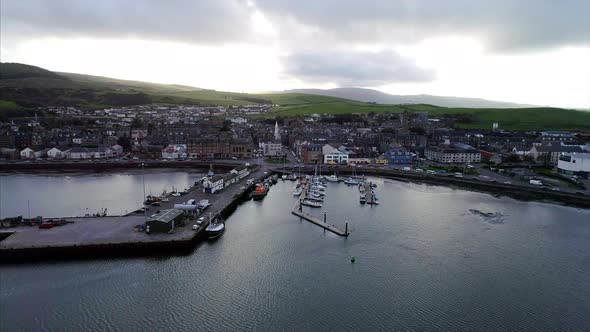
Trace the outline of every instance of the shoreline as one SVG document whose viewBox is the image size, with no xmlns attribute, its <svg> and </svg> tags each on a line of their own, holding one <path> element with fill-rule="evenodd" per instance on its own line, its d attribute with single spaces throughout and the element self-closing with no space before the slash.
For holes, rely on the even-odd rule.
<svg viewBox="0 0 590 332">
<path fill-rule="evenodd" d="M 524 201 L 532 201 L 555 204 L 573 207 L 590 209 L 590 196 L 587 195 L 536 188 L 493 182 L 488 182 L 463 178 L 458 178 L 450 176 L 444 176 L 423 174 L 401 171 L 363 168 L 357 169 L 340 168 L 330 169 L 330 173 L 335 172 L 339 174 L 352 175 L 360 173 L 365 176 L 370 176 L 399 181 L 431 184 L 485 193 L 493 195 L 505 196 Z M 276 169 L 275 171 L 283 174 L 292 172 L 289 170 Z M 313 170 L 304 169 L 301 173 L 313 174 Z"/>
</svg>

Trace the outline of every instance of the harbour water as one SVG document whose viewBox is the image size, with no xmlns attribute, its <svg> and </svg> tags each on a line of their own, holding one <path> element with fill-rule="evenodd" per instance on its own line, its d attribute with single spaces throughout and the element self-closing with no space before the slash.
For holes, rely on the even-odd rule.
<svg viewBox="0 0 590 332">
<path fill-rule="evenodd" d="M 29 174 L 0 174 L 0 217 L 11 217 L 19 215 L 26 217 L 34 217 L 40 215 L 44 217 L 81 216 L 95 213 L 106 208 L 109 215 L 119 215 L 127 213 L 141 207 L 143 192 L 143 175 L 144 175 L 146 195 L 159 195 L 165 190 L 172 191 L 173 187 L 180 191 L 186 189 L 205 174 L 201 172 L 182 172 L 171 170 L 146 170 L 144 174 L 142 171 L 129 171 L 121 173 L 60 173 L 35 175 Z"/>
<path fill-rule="evenodd" d="M 327 210 L 328 222 L 341 225 L 349 219 L 352 232 L 348 238 L 339 237 L 291 214 L 294 182 L 279 181 L 264 200 L 245 202 L 228 220 L 226 233 L 215 242 L 204 242 L 188 255 L 165 257 L 76 261 L 7 265 L 0 265 L 0 331 L 116 330 L 133 331 L 156 330 L 192 331 L 265 330 L 303 330 L 514 331 L 586 331 L 590 329 L 590 210 L 516 200 L 449 188 L 375 179 L 380 206 L 360 206 L 356 186 L 329 183 L 324 206 L 311 212 L 319 216 Z M 51 187 L 45 185 L 18 193 L 24 198 L 34 190 L 44 191 L 41 197 L 51 197 Z M 488 217 L 469 209 L 495 214 Z M 111 191 L 112 199 L 116 199 L 117 191 Z"/>
</svg>

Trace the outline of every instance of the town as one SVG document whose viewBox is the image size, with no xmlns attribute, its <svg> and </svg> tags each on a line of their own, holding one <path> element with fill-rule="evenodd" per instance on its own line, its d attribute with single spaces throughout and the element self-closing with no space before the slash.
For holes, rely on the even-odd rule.
<svg viewBox="0 0 590 332">
<path fill-rule="evenodd" d="M 314 114 L 307 116 L 273 117 L 271 111 L 275 105 L 258 105 L 202 107 L 196 106 L 145 105 L 94 110 L 82 110 L 71 107 L 52 107 L 45 109 L 51 116 L 28 118 L 14 118 L 0 124 L 0 164 L 15 163 L 66 163 L 112 161 L 121 162 L 137 160 L 177 161 L 196 160 L 207 161 L 230 160 L 279 166 L 312 165 L 383 168 L 459 177 L 470 175 L 478 180 L 546 187 L 550 189 L 584 193 L 589 186 L 587 180 L 590 175 L 590 133 L 562 131 L 503 131 L 500 123 L 492 123 L 489 130 L 454 128 L 458 116 L 449 115 L 432 117 L 426 112 L 335 114 Z"/>
</svg>

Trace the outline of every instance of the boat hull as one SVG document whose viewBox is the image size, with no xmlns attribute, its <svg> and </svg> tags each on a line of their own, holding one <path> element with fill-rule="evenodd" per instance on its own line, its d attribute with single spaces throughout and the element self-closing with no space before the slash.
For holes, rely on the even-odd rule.
<svg viewBox="0 0 590 332">
<path fill-rule="evenodd" d="M 214 225 L 212 228 L 210 224 L 205 230 L 205 233 L 208 239 L 215 239 L 219 237 L 224 233 L 225 229 L 225 225 Z"/>
</svg>

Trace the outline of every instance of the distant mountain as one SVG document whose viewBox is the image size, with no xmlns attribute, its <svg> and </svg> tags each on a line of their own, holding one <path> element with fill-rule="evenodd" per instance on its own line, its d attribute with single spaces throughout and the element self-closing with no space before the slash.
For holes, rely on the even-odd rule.
<svg viewBox="0 0 590 332">
<path fill-rule="evenodd" d="M 381 104 L 427 104 L 445 107 L 478 108 L 511 108 L 534 107 L 534 105 L 529 105 L 506 102 L 498 101 L 494 101 L 477 98 L 467 98 L 444 96 L 422 95 L 392 95 L 374 89 L 356 88 L 336 88 L 334 89 L 296 89 L 284 91 L 280 93 L 298 93 L 318 95 L 336 97 L 365 102 L 371 102 Z"/>
</svg>

